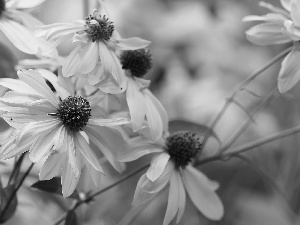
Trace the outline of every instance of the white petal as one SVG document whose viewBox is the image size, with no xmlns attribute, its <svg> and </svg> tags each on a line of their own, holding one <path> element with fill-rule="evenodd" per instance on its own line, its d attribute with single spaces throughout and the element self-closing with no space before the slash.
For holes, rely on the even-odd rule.
<svg viewBox="0 0 300 225">
<path fill-rule="evenodd" d="M 100 188 L 101 182 L 101 177 L 103 176 L 103 172 L 101 172 L 97 170 L 92 166 L 91 165 L 90 163 L 86 162 L 85 164 L 89 174 L 91 177 L 94 183 L 97 188 Z M 102 169 L 101 171 L 103 171 Z"/>
<path fill-rule="evenodd" d="M 45 1 L 46 0 L 14 0 L 12 1 L 7 1 L 6 6 L 6 7 L 11 8 L 9 7 L 14 7 L 20 9 L 26 9 L 35 7 L 39 5 Z"/>
<path fill-rule="evenodd" d="M 284 93 L 288 91 L 296 85 L 300 79 L 300 65 L 299 63 L 300 51 L 299 47 L 295 47 L 285 58 L 282 62 L 281 67 L 278 78 L 278 88 L 281 93 Z"/>
<path fill-rule="evenodd" d="M 98 43 L 96 42 L 91 42 L 85 47 L 88 48 L 88 49 L 81 62 L 79 66 L 79 71 L 82 73 L 86 74 L 92 71 L 95 67 L 99 59 L 98 50 Z"/>
<path fill-rule="evenodd" d="M 130 113 L 132 122 L 133 130 L 135 132 L 141 129 L 143 123 L 145 118 L 146 113 L 146 109 L 144 96 L 139 89 L 139 87 L 135 82 L 134 80 L 129 78 L 126 93 L 126 98 Z"/>
<path fill-rule="evenodd" d="M 142 175 L 138 182 L 134 195 L 133 202 L 132 204 L 136 206 L 139 206 L 148 202 L 158 193 L 150 193 L 144 192 L 143 188 L 144 184 L 144 183 L 148 181 L 148 179 L 145 174 L 143 175 Z"/>
<path fill-rule="evenodd" d="M 82 135 L 78 133 L 75 137 L 76 142 L 76 146 L 78 146 L 80 151 L 87 161 L 98 171 L 103 173 L 102 167 L 100 166 L 99 161 L 97 157 L 87 142 L 82 136 Z"/>
<path fill-rule="evenodd" d="M 155 97 L 149 89 L 142 90 L 145 94 L 151 101 L 157 110 L 160 115 L 160 117 L 162 121 L 163 126 L 163 130 L 166 132 L 168 131 L 168 127 L 169 121 L 167 113 L 165 109 L 158 99 Z"/>
<path fill-rule="evenodd" d="M 296 26 L 299 27 L 300 25 L 300 14 L 299 16 L 300 8 L 300 1 L 298 0 L 292 0 L 291 3 L 291 17 Z"/>
<path fill-rule="evenodd" d="M 67 197 L 71 195 L 75 189 L 79 179 L 79 176 L 76 176 L 71 166 L 68 162 L 65 162 L 62 171 L 61 181 L 62 183 L 62 192 L 64 197 Z"/>
<path fill-rule="evenodd" d="M 176 173 L 178 181 L 178 205 L 179 203 L 177 218 L 176 223 L 178 223 L 181 219 L 184 213 L 186 202 L 186 196 L 185 189 L 184 187 L 182 178 L 180 174 L 178 173 Z"/>
<path fill-rule="evenodd" d="M 283 25 L 284 24 L 280 24 L 272 22 L 267 22 L 269 23 L 263 23 L 255 26 L 246 31 L 247 39 L 251 42 L 258 45 L 263 45 L 280 44 L 287 43 L 292 41 L 291 37 L 287 36 L 283 31 L 285 29 Z"/>
<path fill-rule="evenodd" d="M 292 0 L 280 0 L 280 1 L 282 5 L 286 10 L 290 12 L 292 8 L 291 4 L 292 2 Z"/>
<path fill-rule="evenodd" d="M 80 63 L 80 51 L 82 50 L 80 45 L 79 45 L 72 51 L 66 59 L 62 67 L 62 72 L 64 77 L 69 77 L 75 74 L 78 70 Z"/>
<path fill-rule="evenodd" d="M 149 145 L 147 146 L 143 146 L 137 147 L 133 149 L 129 149 L 129 151 L 123 152 L 118 154 L 118 160 L 122 162 L 128 162 L 133 161 L 143 156 L 148 154 L 161 152 L 164 150 L 153 145 Z"/>
<path fill-rule="evenodd" d="M 215 220 L 220 220 L 224 214 L 224 210 L 222 202 L 218 196 L 215 192 L 215 186 L 217 185 L 212 185 L 212 182 L 207 179 L 201 172 L 195 169 L 188 165 L 183 171 L 183 178 L 186 189 L 191 200 L 200 212 L 202 212 L 208 219 Z"/>
<path fill-rule="evenodd" d="M 124 165 L 120 162 L 117 161 L 115 152 L 120 151 L 125 145 L 125 143 L 120 135 L 115 132 L 114 132 L 107 128 L 103 128 L 94 126 L 86 126 L 84 129 L 90 139 L 90 141 L 94 143 L 104 155 L 111 164 L 118 172 L 122 172 L 124 169 Z"/>
<path fill-rule="evenodd" d="M 18 71 L 18 74 L 19 78 L 29 85 L 31 87 L 41 94 L 43 96 L 50 102 L 52 103 L 54 107 L 58 107 L 58 100 L 50 88 L 46 83 L 43 77 L 37 72 L 33 70 L 20 70 L 22 71 Z"/>
<path fill-rule="evenodd" d="M 132 37 L 134 38 L 122 39 L 118 39 L 116 45 L 118 48 L 118 50 L 134 50 L 141 49 L 145 48 L 150 45 L 151 42 L 137 37 Z"/>
<path fill-rule="evenodd" d="M 178 178 L 175 171 L 171 177 L 170 182 L 170 188 L 169 192 L 167 209 L 165 217 L 163 223 L 163 225 L 167 225 L 172 221 L 176 214 L 178 210 L 179 204 L 178 205 L 179 199 L 178 192 L 179 194 L 178 185 Z"/>
<path fill-rule="evenodd" d="M 150 167 L 147 172 L 146 174 L 149 179 L 153 182 L 154 181 L 160 176 L 161 176 L 169 160 L 170 156 L 170 155 L 166 153 L 162 153 L 157 156 L 154 156 L 151 162 Z"/>
<path fill-rule="evenodd" d="M 113 126 L 122 125 L 130 123 L 130 121 L 126 118 L 119 118 L 103 119 L 102 119 L 93 118 L 89 119 L 88 123 L 89 125 L 106 126 Z"/>
<path fill-rule="evenodd" d="M 156 141 L 157 140 L 162 136 L 164 129 L 164 125 L 162 119 L 158 110 L 157 109 L 155 104 L 153 103 L 151 98 L 150 98 L 146 95 L 144 95 L 145 104 L 146 108 L 146 115 L 150 130 L 152 140 Z"/>
<path fill-rule="evenodd" d="M 25 93 L 30 95 L 34 95 L 41 96 L 41 94 L 32 88 L 24 82 L 23 81 L 9 78 L 4 78 L 0 79 L 0 85 L 1 85 L 7 88 L 15 91 L 21 93 Z"/>
<path fill-rule="evenodd" d="M 43 165 L 40 171 L 39 175 L 39 179 L 42 180 L 49 180 L 53 178 L 53 177 L 60 176 L 62 167 L 66 162 L 65 154 L 56 154 L 52 155 L 49 155 Z"/>
</svg>

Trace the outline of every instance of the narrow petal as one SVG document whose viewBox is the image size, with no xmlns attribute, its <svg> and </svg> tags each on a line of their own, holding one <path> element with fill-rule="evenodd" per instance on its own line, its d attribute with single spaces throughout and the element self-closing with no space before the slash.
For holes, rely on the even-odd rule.
<svg viewBox="0 0 300 225">
<path fill-rule="evenodd" d="M 25 93 L 30 95 L 34 95 L 41 96 L 41 94 L 34 89 L 32 88 L 24 82 L 23 81 L 9 78 L 3 78 L 1 79 L 0 80 L 0 85 L 1 85 L 7 88 L 15 91 L 21 93 Z"/>
<path fill-rule="evenodd" d="M 117 118 L 105 119 L 95 118 L 91 118 L 93 119 L 89 119 L 88 124 L 89 125 L 106 126 L 113 126 L 122 125 L 130 123 L 130 121 L 126 118 Z"/>
<path fill-rule="evenodd" d="M 99 59 L 98 43 L 96 42 L 92 42 L 87 45 L 87 47 L 88 49 L 81 62 L 79 66 L 79 71 L 82 73 L 86 74 L 92 71 L 95 67 Z"/>
<path fill-rule="evenodd" d="M 97 170 L 89 163 L 85 160 L 86 162 L 85 164 L 89 174 L 91 177 L 94 183 L 97 188 L 100 188 L 101 183 L 101 179 L 104 173 Z M 101 171 L 103 171 L 102 169 Z"/>
<path fill-rule="evenodd" d="M 116 159 L 116 155 L 115 151 L 120 151 L 126 145 L 121 136 L 115 132 L 114 132 L 107 128 L 102 128 L 95 126 L 86 126 L 84 129 L 90 139 L 90 141 L 94 143 L 104 155 L 110 163 L 118 172 L 122 172 L 124 169 L 124 165 Z"/>
<path fill-rule="evenodd" d="M 18 74 L 19 78 L 29 85 L 31 87 L 41 94 L 43 96 L 50 102 L 52 103 L 54 107 L 58 107 L 58 100 L 50 88 L 46 83 L 43 77 L 37 72 L 33 70 L 20 70 L 22 71 L 18 71 Z"/>
<path fill-rule="evenodd" d="M 11 8 L 9 7 L 14 7 L 20 9 L 26 9 L 35 7 L 39 5 L 45 1 L 46 0 L 19 0 L 17 1 L 7 1 L 6 6 L 6 7 Z"/>
<path fill-rule="evenodd" d="M 71 195 L 74 191 L 78 182 L 79 178 L 79 176 L 76 176 L 70 164 L 66 162 L 65 161 L 62 171 L 61 181 L 62 185 L 62 192 L 64 197 L 67 197 Z"/>
<path fill-rule="evenodd" d="M 130 113 L 132 122 L 133 130 L 135 132 L 141 129 L 143 123 L 145 118 L 146 112 L 146 108 L 144 96 L 140 91 L 138 86 L 135 82 L 134 80 L 129 78 L 126 93 L 126 98 Z"/>
<path fill-rule="evenodd" d="M 247 39 L 251 42 L 258 45 L 263 45 L 280 44 L 287 43 L 292 41 L 291 37 L 287 36 L 283 31 L 285 29 L 283 25 L 284 24 L 280 24 L 272 22 L 267 22 L 269 23 L 263 23 L 255 26 L 246 31 Z"/>
<path fill-rule="evenodd" d="M 163 223 L 163 225 L 167 225 L 172 221 L 176 214 L 178 210 L 179 204 L 179 197 L 178 192 L 179 194 L 178 182 L 178 178 L 175 171 L 171 177 L 170 182 L 170 187 L 168 199 L 168 203 L 165 217 Z"/>
<path fill-rule="evenodd" d="M 157 156 L 154 156 L 151 162 L 150 167 L 147 172 L 146 174 L 149 179 L 153 182 L 154 181 L 160 176 L 161 176 L 170 158 L 170 155 L 166 153 L 162 153 Z"/>
<path fill-rule="evenodd" d="M 208 219 L 215 220 L 220 220 L 224 214 L 224 210 L 222 202 L 218 196 L 215 192 L 215 186 L 212 186 L 212 183 L 207 181 L 209 180 L 199 171 L 195 169 L 191 166 L 187 166 L 183 171 L 183 176 L 184 184 L 186 188 L 188 194 L 191 200 L 200 212 L 202 212 Z"/>
<path fill-rule="evenodd" d="M 299 16 L 300 8 L 300 1 L 298 0 L 292 0 L 291 3 L 291 17 L 295 25 L 298 27 L 300 26 L 300 14 Z"/>
<path fill-rule="evenodd" d="M 290 12 L 292 8 L 292 3 L 291 5 L 292 1 L 293 0 L 280 0 L 280 1 L 282 5 L 286 10 Z"/>
<path fill-rule="evenodd" d="M 142 175 L 138 182 L 134 195 L 133 202 L 131 203 L 135 206 L 139 206 L 144 204 L 148 202 L 152 199 L 154 198 L 157 193 L 158 192 L 152 193 L 148 193 L 143 191 L 143 189 L 144 183 L 148 181 L 148 179 L 146 175 Z"/>
<path fill-rule="evenodd" d="M 149 46 L 151 42 L 137 37 L 132 37 L 134 38 L 122 39 L 118 39 L 116 45 L 117 46 L 119 50 L 134 50 L 141 49 L 145 48 Z"/>
<path fill-rule="evenodd" d="M 282 62 L 281 67 L 278 78 L 278 88 L 281 93 L 284 93 L 288 91 L 296 85 L 300 79 L 300 67 L 299 60 L 300 54 L 299 47 L 295 47 L 285 58 Z"/>
<path fill-rule="evenodd" d="M 137 147 L 133 149 L 131 149 L 125 153 L 123 152 L 118 154 L 118 160 L 122 162 L 128 162 L 133 161 L 143 156 L 148 154 L 161 152 L 164 150 L 156 147 L 157 146 L 150 145 L 149 146 L 145 146 Z"/>
<path fill-rule="evenodd" d="M 42 180 L 49 180 L 53 178 L 53 177 L 60 176 L 61 174 L 62 166 L 66 163 L 65 154 L 54 154 L 48 156 L 41 169 L 39 175 L 39 179 Z"/>
<path fill-rule="evenodd" d="M 69 77 L 75 74 L 78 70 L 80 63 L 80 56 L 81 46 L 79 45 L 73 50 L 65 60 L 65 61 L 62 67 L 62 73 L 64 77 Z"/>
<path fill-rule="evenodd" d="M 100 166 L 99 161 L 97 157 L 93 151 L 90 147 L 86 140 L 83 138 L 81 134 L 77 134 L 76 136 L 75 134 L 76 146 L 78 146 L 81 153 L 90 164 L 98 171 L 103 173 L 102 167 Z"/>
<path fill-rule="evenodd" d="M 177 177 L 178 185 L 178 205 L 179 203 L 177 218 L 176 223 L 178 223 L 181 219 L 184 213 L 186 202 L 186 194 L 181 175 L 178 173 L 176 173 Z"/>
</svg>

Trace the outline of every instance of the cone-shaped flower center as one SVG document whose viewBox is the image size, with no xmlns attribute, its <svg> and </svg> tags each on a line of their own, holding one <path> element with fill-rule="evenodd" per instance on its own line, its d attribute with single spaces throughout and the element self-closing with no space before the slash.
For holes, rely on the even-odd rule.
<svg viewBox="0 0 300 225">
<path fill-rule="evenodd" d="M 72 131 L 77 132 L 81 130 L 87 123 L 91 114 L 91 108 L 89 102 L 85 99 L 80 96 L 78 98 L 77 96 L 73 97 L 69 96 L 68 98 L 60 102 L 59 105 L 58 114 L 62 121 L 64 125 L 70 129 Z"/>
<path fill-rule="evenodd" d="M 120 59 L 122 66 L 123 70 L 128 70 L 130 71 L 132 76 L 138 77 L 142 77 L 151 69 L 152 65 L 152 59 L 151 54 L 149 50 L 141 49 L 140 50 L 128 51 L 124 51 L 121 55 Z"/>
<path fill-rule="evenodd" d="M 5 0 L 0 0 L 0 18 L 2 14 L 2 13 L 5 9 Z"/>
<path fill-rule="evenodd" d="M 202 149 L 202 145 L 200 139 L 195 133 L 188 131 L 178 131 L 180 132 L 176 132 L 169 136 L 166 140 L 167 151 L 174 162 L 176 167 L 184 167 L 188 165 L 194 158 L 200 154 Z"/>
<path fill-rule="evenodd" d="M 87 17 L 86 18 L 86 24 L 88 28 L 85 31 L 92 40 L 93 42 L 98 41 L 108 41 L 111 37 L 113 33 L 114 29 L 114 27 L 113 22 L 110 22 L 108 18 L 105 15 L 103 16 L 98 15 L 97 18 L 91 15 Z"/>
</svg>

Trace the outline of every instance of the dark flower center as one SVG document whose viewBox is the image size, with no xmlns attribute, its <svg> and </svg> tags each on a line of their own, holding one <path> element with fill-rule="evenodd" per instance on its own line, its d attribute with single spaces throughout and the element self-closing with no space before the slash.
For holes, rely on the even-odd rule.
<svg viewBox="0 0 300 225">
<path fill-rule="evenodd" d="M 137 50 L 131 51 L 124 51 L 121 55 L 120 59 L 122 66 L 123 70 L 128 70 L 130 71 L 132 76 L 138 77 L 142 77 L 151 69 L 152 65 L 152 59 L 151 54 L 149 50 L 141 49 Z"/>
<path fill-rule="evenodd" d="M 60 102 L 59 105 L 58 114 L 62 121 L 64 125 L 70 129 L 72 131 L 77 132 L 81 130 L 87 123 L 91 114 L 91 108 L 89 102 L 85 99 L 80 96 L 78 98 L 77 96 L 73 97 L 69 96 L 68 98 Z"/>
<path fill-rule="evenodd" d="M 140 50 L 129 51 L 125 51 L 121 54 L 120 59 L 122 66 L 123 70 L 128 70 L 130 71 L 132 76 L 137 77 L 142 77 L 151 69 L 152 65 L 152 59 L 150 51 L 145 49 L 138 49 Z"/>
<path fill-rule="evenodd" d="M 200 139 L 195 133 L 188 131 L 178 131 L 180 132 L 176 132 L 169 136 L 166 140 L 167 151 L 174 162 L 176 167 L 184 167 L 186 166 L 201 153 L 202 148 L 202 144 Z"/>
<path fill-rule="evenodd" d="M 0 0 L 0 18 L 1 16 L 3 11 L 5 11 L 5 0 Z"/>
<path fill-rule="evenodd" d="M 92 40 L 93 42 L 98 41 L 108 41 L 111 37 L 113 33 L 114 30 L 114 26 L 112 21 L 111 23 L 108 18 L 104 15 L 104 16 L 97 15 L 99 16 L 95 17 L 91 15 L 90 14 L 87 18 L 86 16 L 86 24 L 88 28 L 85 31 Z M 91 20 L 96 20 L 98 23 L 95 24 L 91 23 Z"/>
</svg>

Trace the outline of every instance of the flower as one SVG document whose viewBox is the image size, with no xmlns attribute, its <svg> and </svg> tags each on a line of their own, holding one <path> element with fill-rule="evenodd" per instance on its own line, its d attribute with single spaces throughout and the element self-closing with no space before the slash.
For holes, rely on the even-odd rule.
<svg viewBox="0 0 300 225">
<path fill-rule="evenodd" d="M 183 216 L 186 200 L 185 189 L 193 203 L 208 219 L 215 220 L 220 220 L 224 213 L 223 204 L 215 192 L 219 187 L 218 183 L 210 180 L 201 172 L 192 166 L 192 161 L 201 153 L 202 147 L 200 139 L 194 133 L 186 131 L 179 131 L 161 139 L 154 143 L 140 136 L 129 140 L 132 147 L 128 153 L 119 156 L 119 160 L 124 162 L 131 161 L 150 153 L 155 153 L 148 171 L 139 179 L 134 197 L 133 204 L 138 205 L 144 204 L 154 198 L 156 194 L 169 184 L 169 192 L 168 203 L 163 225 L 169 224 L 177 214 L 177 224 Z"/>
<path fill-rule="evenodd" d="M 126 89 L 126 99 L 131 117 L 133 131 L 135 132 L 141 129 L 143 125 L 146 116 L 152 140 L 158 140 L 162 135 L 164 131 L 168 130 L 168 117 L 166 111 L 162 105 L 157 99 L 151 92 L 148 88 L 150 81 L 141 78 L 148 72 L 152 65 L 151 59 L 151 55 L 149 51 L 144 49 L 129 51 L 123 51 L 120 57 L 120 60 L 122 67 L 125 71 L 124 75 L 126 82 L 124 86 Z M 101 89 L 101 86 L 97 86 Z"/>
<path fill-rule="evenodd" d="M 88 16 L 85 20 L 79 20 L 72 23 L 59 23 L 42 26 L 39 26 L 40 30 L 36 32 L 36 36 L 40 37 L 44 37 L 48 40 L 53 40 L 55 41 L 52 47 L 54 48 L 66 40 L 72 38 L 74 43 L 79 43 L 75 49 L 71 52 L 64 62 L 62 70 L 65 77 L 73 76 L 79 73 L 87 75 L 92 74 L 92 83 L 97 83 L 111 75 L 112 75 L 119 86 L 122 86 L 121 67 L 115 52 L 119 50 L 133 50 L 143 48 L 149 45 L 151 42 L 135 37 L 126 39 L 122 39 L 116 30 L 113 24 L 106 15 L 98 13 L 98 10 L 95 9 L 92 14 Z"/>
<path fill-rule="evenodd" d="M 20 10 L 36 7 L 46 0 L 35 0 L 31 1 L 17 0 L 0 0 L 0 29 L 7 37 L 11 41 L 13 45 L 21 51 L 30 54 L 34 54 L 36 55 L 43 51 L 50 48 L 50 44 L 41 38 L 35 38 L 33 34 L 36 25 L 40 25 L 44 24 L 28 13 Z M 48 55 L 52 57 L 57 57 L 57 53 L 56 49 L 52 49 Z"/>
<path fill-rule="evenodd" d="M 255 26 L 249 29 L 246 33 L 248 40 L 255 44 L 261 45 L 278 44 L 293 42 L 294 46 L 292 50 L 285 58 L 282 62 L 281 67 L 278 78 L 278 88 L 281 93 L 289 91 L 300 79 L 300 66 L 298 62 L 300 55 L 299 49 L 300 31 L 300 1 L 296 0 L 281 0 L 281 3 L 284 9 L 278 8 L 264 2 L 261 2 L 260 5 L 269 9 L 272 13 L 262 16 L 248 16 L 243 19 L 243 21 L 263 21 L 263 23 Z"/>
<path fill-rule="evenodd" d="M 68 78 L 62 78 L 62 83 L 54 74 L 49 71 L 43 70 L 40 73 L 33 70 L 22 70 L 17 72 L 20 80 L 16 80 L 7 78 L 0 79 L 0 85 L 10 89 L 0 100 L 0 110 L 5 111 L 2 116 L 7 123 L 13 127 L 16 128 L 12 135 L 0 148 L 0 159 L 7 159 L 18 155 L 29 150 L 29 157 L 32 162 L 37 162 L 46 158 L 39 175 L 40 179 L 50 179 L 56 176 L 62 176 L 62 190 L 65 197 L 70 195 L 74 190 L 80 176 L 82 167 L 86 167 L 95 183 L 99 188 L 99 180 L 103 171 L 98 159 L 102 152 L 115 169 L 119 171 L 123 171 L 123 165 L 115 159 L 115 151 L 123 147 L 124 143 L 122 137 L 114 127 L 120 125 L 128 123 L 128 119 L 106 114 L 102 108 L 96 104 L 104 97 L 100 95 L 84 96 L 78 94 L 78 93 Z M 43 77 L 45 77 L 52 85 L 58 94 L 53 93 Z"/>
</svg>

